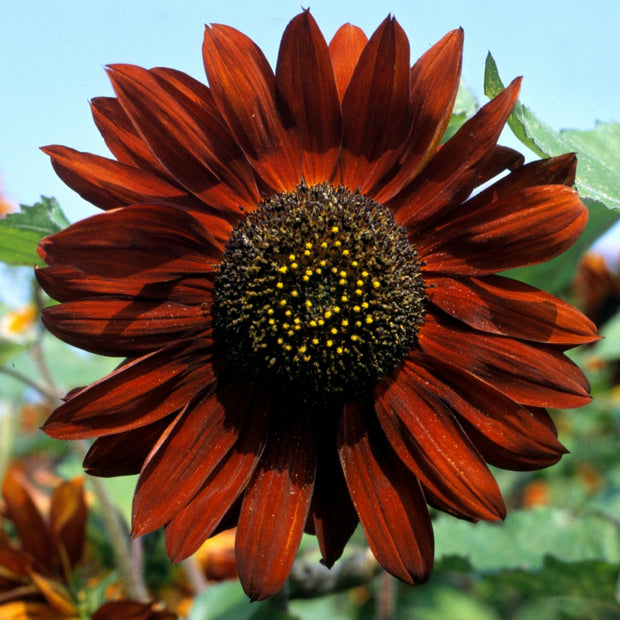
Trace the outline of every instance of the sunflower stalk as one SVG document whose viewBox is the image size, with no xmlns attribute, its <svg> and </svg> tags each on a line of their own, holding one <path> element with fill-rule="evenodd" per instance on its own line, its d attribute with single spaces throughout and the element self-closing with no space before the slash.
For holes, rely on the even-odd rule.
<svg viewBox="0 0 620 620">
<path fill-rule="evenodd" d="M 313 561 L 301 559 L 295 562 L 291 571 L 288 582 L 290 598 L 314 598 L 346 590 L 355 587 L 370 583 L 383 570 L 370 550 L 370 549 L 352 554 L 330 569 Z"/>
<path fill-rule="evenodd" d="M 102 518 L 106 529 L 109 535 L 109 539 L 114 555 L 126 592 L 126 597 L 139 601 L 149 601 L 150 599 L 146 585 L 142 576 L 143 572 L 141 568 L 141 547 L 133 548 L 128 538 L 127 531 L 118 512 L 111 501 L 108 491 L 100 478 L 93 476 L 89 478 L 100 505 Z M 84 440 L 73 442 L 72 446 L 79 458 L 83 461 L 88 449 L 88 443 Z"/>
</svg>

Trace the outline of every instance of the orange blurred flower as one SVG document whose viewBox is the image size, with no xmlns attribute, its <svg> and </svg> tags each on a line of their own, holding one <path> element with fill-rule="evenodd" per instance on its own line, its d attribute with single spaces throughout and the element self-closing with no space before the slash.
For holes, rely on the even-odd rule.
<svg viewBox="0 0 620 620">
<path fill-rule="evenodd" d="M 37 506 L 25 475 L 18 467 L 8 469 L 3 482 L 2 493 L 5 504 L 5 517 L 12 522 L 18 540 L 12 544 L 3 528 L 1 533 L 0 558 L 0 618 L 78 618 L 77 608 L 69 587 L 72 571 L 82 558 L 84 548 L 86 519 L 86 507 L 82 479 L 76 479 L 62 483 L 56 487 L 52 493 L 47 514 L 43 514 Z"/>
</svg>

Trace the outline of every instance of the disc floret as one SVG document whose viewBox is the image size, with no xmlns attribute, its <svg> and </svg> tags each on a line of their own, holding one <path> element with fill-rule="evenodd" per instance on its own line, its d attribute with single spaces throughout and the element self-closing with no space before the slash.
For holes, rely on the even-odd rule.
<svg viewBox="0 0 620 620">
<path fill-rule="evenodd" d="M 308 187 L 302 184 L 295 191 L 278 194 L 265 201 L 236 226 L 229 240 L 216 285 L 215 320 L 216 337 L 224 343 L 229 360 L 258 384 L 294 395 L 305 401 L 349 400 L 369 389 L 400 362 L 415 343 L 416 332 L 423 318 L 424 286 L 415 249 L 408 241 L 405 229 L 396 223 L 389 209 L 359 193 L 325 184 Z"/>
</svg>

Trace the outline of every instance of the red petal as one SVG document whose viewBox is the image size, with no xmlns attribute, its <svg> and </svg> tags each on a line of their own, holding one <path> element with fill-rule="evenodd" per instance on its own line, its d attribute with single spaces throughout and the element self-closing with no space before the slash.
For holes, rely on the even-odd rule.
<svg viewBox="0 0 620 620">
<path fill-rule="evenodd" d="M 46 308 L 43 312 L 42 319 L 49 331 L 62 340 L 76 347 L 101 355 L 136 357 L 180 340 L 197 337 L 211 327 L 211 319 L 207 309 L 211 304 L 210 296 L 206 296 L 202 305 L 187 305 L 170 302 L 119 299 L 112 297 L 102 297 L 68 302 Z"/>
<path fill-rule="evenodd" d="M 357 405 L 347 404 L 344 408 L 338 439 L 338 449 L 345 478 L 371 550 L 381 565 L 389 572 L 403 581 L 412 585 L 427 580 L 432 570 L 434 555 L 434 541 L 432 528 L 425 500 L 417 479 L 399 460 L 387 444 L 381 430 L 373 419 L 374 414 Z"/>
<path fill-rule="evenodd" d="M 248 483 L 261 456 L 268 435 L 267 418 L 269 407 L 264 399 L 258 398 L 252 403 L 252 409 L 248 414 L 249 423 L 244 428 L 238 441 L 206 479 L 201 488 L 186 506 L 172 518 L 165 528 L 166 549 L 171 559 L 176 562 L 194 553 L 206 539 L 213 535 L 215 531 Z"/>
<path fill-rule="evenodd" d="M 86 200 L 104 210 L 108 210 L 132 204 L 145 202 L 170 203 L 188 207 L 197 206 L 197 201 L 185 191 L 169 183 L 154 173 L 95 155 L 84 153 L 65 147 L 52 145 L 41 149 L 50 156 L 55 171 L 64 182 Z"/>
<path fill-rule="evenodd" d="M 428 488 L 448 506 L 474 519 L 496 520 L 504 517 L 505 509 L 499 488 L 480 455 L 461 428 L 449 406 L 419 379 L 417 370 L 413 361 L 407 360 L 392 377 L 376 388 L 375 405 L 378 417 L 392 447 L 401 459 L 421 481 Z"/>
<path fill-rule="evenodd" d="M 39 256 L 49 265 L 66 264 L 70 258 L 71 267 L 90 275 L 119 279 L 135 279 L 146 286 L 151 283 L 178 279 L 189 274 L 201 275 L 214 273 L 221 258 L 220 246 L 199 221 L 184 210 L 160 205 L 135 205 L 86 218 L 53 235 L 43 238 L 38 247 Z"/>
<path fill-rule="evenodd" d="M 450 214 L 476 185 L 480 165 L 492 153 L 502 129 L 518 98 L 520 79 L 516 79 L 503 92 L 484 106 L 460 128 L 458 132 L 439 149 L 419 175 L 402 191 L 393 199 L 389 201 L 389 205 L 395 212 L 395 219 L 420 234 L 433 226 L 437 220 Z"/>
<path fill-rule="evenodd" d="M 466 278 L 460 279 L 431 275 L 425 277 L 426 291 L 431 301 L 447 313 L 478 330 L 534 341 L 571 346 L 596 341 L 596 326 L 572 306 L 540 290 L 515 280 L 492 275 L 481 278 Z"/>
<path fill-rule="evenodd" d="M 121 280 L 98 275 L 86 274 L 80 269 L 67 264 L 56 264 L 47 268 L 36 269 L 35 274 L 42 288 L 52 297 L 61 302 L 102 296 L 115 295 L 126 297 L 133 297 L 138 300 L 158 300 L 162 303 L 169 301 L 176 303 L 180 302 L 195 305 L 203 303 L 211 298 L 214 282 L 211 274 L 205 277 L 187 277 L 173 281 L 153 282 L 147 285 L 136 279 L 125 278 Z"/>
<path fill-rule="evenodd" d="M 192 400 L 162 436 L 149 455 L 141 472 L 134 496 L 132 512 L 133 536 L 141 535 L 158 528 L 172 519 L 193 497 L 218 464 L 238 440 L 241 430 L 247 422 L 253 390 L 237 380 L 219 377 L 218 382 Z"/>
<path fill-rule="evenodd" d="M 403 144 L 408 134 L 411 121 L 411 111 L 409 87 L 409 44 L 406 35 L 395 19 L 388 16 L 369 40 L 358 62 L 342 102 L 343 126 L 343 150 L 341 156 L 342 184 L 353 190 L 359 189 L 364 193 L 371 189 L 396 162 Z"/>
<path fill-rule="evenodd" d="M 316 458 L 309 421 L 306 416 L 288 410 L 278 412 L 279 420 L 271 434 L 260 462 L 245 493 L 239 519 L 235 546 L 239 577 L 244 590 L 252 600 L 260 600 L 273 595 L 283 587 L 295 558 L 307 518 L 314 486 Z"/>
<path fill-rule="evenodd" d="M 383 203 L 390 199 L 418 174 L 432 156 L 447 128 L 458 89 L 462 62 L 463 32 L 460 28 L 449 33 L 424 54 L 410 70 L 410 85 L 412 104 L 412 122 L 405 152 L 401 157 L 395 175 L 387 183 L 383 180 L 377 184 L 370 193 L 378 201 Z"/>
<path fill-rule="evenodd" d="M 112 477 L 138 474 L 142 468 L 148 455 L 162 434 L 174 419 L 174 413 L 150 424 L 117 434 L 99 437 L 92 444 L 83 462 L 83 467 L 88 474 L 101 477 Z"/>
<path fill-rule="evenodd" d="M 522 189 L 539 186 L 560 184 L 570 186 L 574 183 L 577 161 L 576 157 L 572 152 L 559 156 L 535 161 L 519 167 L 490 186 L 477 194 L 464 203 L 463 208 L 469 212 L 473 212 L 501 198 L 506 199 Z M 496 167 L 494 172 L 499 173 L 506 167 L 503 162 L 501 166 Z"/>
<path fill-rule="evenodd" d="M 306 183 L 310 185 L 328 181 L 332 176 L 338 160 L 342 132 L 340 105 L 327 45 L 315 21 L 308 11 L 305 11 L 291 21 L 284 33 L 280 47 L 276 72 L 276 83 L 286 102 L 296 119 L 303 146 L 303 176 Z"/>
<path fill-rule="evenodd" d="M 120 162 L 144 170 L 154 172 L 161 176 L 165 176 L 168 181 L 172 181 L 167 172 L 156 159 L 138 133 L 117 99 L 113 97 L 97 97 L 90 101 L 94 121 L 104 139 L 107 146 L 116 159 Z"/>
<path fill-rule="evenodd" d="M 311 533 L 316 535 L 322 555 L 322 561 L 329 569 L 341 555 L 345 546 L 359 523 L 358 515 L 352 503 L 337 453 L 337 447 L 335 441 L 337 430 L 337 424 L 323 428 L 318 440 L 320 444 L 318 453 L 316 482 L 312 499 L 310 518 L 306 530 L 311 529 Z M 326 413 L 336 421 L 340 418 L 340 410 L 334 410 Z"/>
<path fill-rule="evenodd" d="M 435 359 L 448 364 L 488 383 L 518 403 L 542 407 L 563 408 L 575 408 L 590 402 L 588 382 L 577 366 L 553 346 L 538 344 L 533 346 L 512 338 L 477 332 L 453 319 L 427 312 L 418 336 L 419 346 L 423 352 Z"/>
<path fill-rule="evenodd" d="M 524 156 L 516 150 L 506 147 L 497 144 L 489 153 L 485 159 L 480 162 L 476 177 L 475 186 L 479 186 L 489 181 L 506 170 L 517 171 L 523 166 Z M 468 196 L 464 195 L 463 199 Z"/>
<path fill-rule="evenodd" d="M 225 210 L 242 212 L 241 206 L 253 209 L 260 200 L 252 170 L 241 151 L 225 127 L 210 98 L 199 103 L 189 98 L 171 74 L 166 74 L 166 80 L 160 74 L 130 65 L 114 65 L 107 68 L 109 76 L 121 104 L 153 153 L 174 178 L 208 205 Z"/>
<path fill-rule="evenodd" d="M 363 50 L 367 42 L 367 38 L 363 31 L 359 28 L 350 24 L 345 24 L 339 28 L 330 42 L 329 49 L 335 79 L 340 100 L 342 100 Z"/>
<path fill-rule="evenodd" d="M 482 453 L 486 460 L 487 455 L 492 457 L 491 463 L 499 466 L 522 469 L 539 469 L 555 463 L 566 451 L 559 441 L 552 423 L 545 412 L 536 416 L 529 408 L 519 405 L 489 385 L 476 379 L 469 374 L 458 372 L 437 361 L 431 366 L 428 359 L 412 353 L 410 358 L 417 366 L 411 366 L 413 376 L 440 400 L 446 403 L 464 426 L 466 433 L 477 448 L 483 447 Z M 542 421 L 541 415 L 547 416 L 547 421 Z"/>
<path fill-rule="evenodd" d="M 470 211 L 466 202 L 462 207 L 463 215 L 452 219 L 447 223 L 421 235 L 417 247 L 426 264 L 425 270 L 466 275 L 488 274 L 515 267 L 539 263 L 557 256 L 573 245 L 585 227 L 589 213 L 581 202 L 576 191 L 562 185 L 549 185 L 522 189 L 506 197 L 500 197 Z"/>
<path fill-rule="evenodd" d="M 205 348 L 181 342 L 128 363 L 78 393 L 55 410 L 42 427 L 47 434 L 58 439 L 76 439 L 115 434 L 146 426 L 182 409 L 196 392 L 207 387 L 216 380 L 212 365 L 208 342 L 202 343 Z"/>
<path fill-rule="evenodd" d="M 276 104 L 276 86 L 273 72 L 261 50 L 247 37 L 233 28 L 222 25 L 213 25 L 206 28 L 203 46 L 203 55 L 206 72 L 213 97 L 231 132 L 257 172 L 276 192 L 293 190 L 301 179 L 301 149 L 298 135 L 286 129 Z"/>
</svg>

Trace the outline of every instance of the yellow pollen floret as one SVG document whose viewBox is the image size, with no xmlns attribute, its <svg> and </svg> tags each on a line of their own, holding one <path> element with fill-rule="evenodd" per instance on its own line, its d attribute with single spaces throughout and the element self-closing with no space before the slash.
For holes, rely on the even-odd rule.
<svg viewBox="0 0 620 620">
<path fill-rule="evenodd" d="M 302 345 L 302 346 L 298 348 L 298 352 L 302 354 L 306 352 L 307 348 L 305 345 Z"/>
<path fill-rule="evenodd" d="M 305 248 L 308 249 L 312 249 L 312 243 L 310 242 L 306 242 L 305 244 Z"/>
<path fill-rule="evenodd" d="M 351 336 L 351 340 L 353 341 L 357 341 L 358 340 L 358 336 L 356 334 L 352 334 Z"/>
<path fill-rule="evenodd" d="M 353 307 L 354 312 L 359 313 L 361 311 L 361 307 L 357 305 Z"/>
<path fill-rule="evenodd" d="M 336 247 L 340 247 L 342 245 L 340 240 L 336 240 L 334 243 L 334 244 Z"/>
<path fill-rule="evenodd" d="M 335 313 L 339 313 L 341 309 L 340 308 L 339 306 L 334 306 L 333 310 Z"/>
<path fill-rule="evenodd" d="M 346 279 L 342 278 L 339 281 L 339 285 L 343 286 L 344 285 L 346 284 Z"/>
<path fill-rule="evenodd" d="M 369 275 L 369 273 L 368 272 L 364 270 L 361 274 L 363 278 L 367 278 Z"/>
<path fill-rule="evenodd" d="M 344 304 L 345 303 L 348 301 L 348 297 L 345 295 L 344 294 L 341 298 L 341 300 Z"/>
<path fill-rule="evenodd" d="M 365 319 L 365 322 L 368 324 L 372 324 L 373 322 L 373 318 L 371 316 L 367 316 Z"/>
<path fill-rule="evenodd" d="M 278 271 L 284 274 L 285 273 L 288 271 L 288 267 L 284 265 L 278 268 Z"/>
<path fill-rule="evenodd" d="M 324 260 L 319 261 L 319 265 L 322 267 L 325 267 L 327 263 L 327 261 L 323 259 Z"/>
<path fill-rule="evenodd" d="M 317 326 L 317 322 L 315 320 L 311 320 L 309 323 L 309 324 L 311 327 L 315 327 Z"/>
<path fill-rule="evenodd" d="M 368 302 L 364 301 L 361 305 L 363 309 L 368 309 L 369 305 Z"/>
<path fill-rule="evenodd" d="M 356 289 L 355 292 L 356 295 L 361 296 L 363 293 L 361 289 Z"/>
<path fill-rule="evenodd" d="M 297 297 L 299 293 L 298 292 L 297 290 L 293 290 L 291 293 L 292 298 L 293 297 Z"/>
<path fill-rule="evenodd" d="M 351 262 L 351 266 L 355 268 L 358 267 L 359 264 L 358 261 L 354 260 Z"/>
<path fill-rule="evenodd" d="M 315 339 L 312 339 L 312 344 L 316 346 L 317 345 L 319 344 L 319 340 L 317 338 L 313 338 Z"/>
<path fill-rule="evenodd" d="M 335 328 L 331 328 L 330 332 L 334 335 L 336 335 L 338 332 L 339 331 Z"/>
<path fill-rule="evenodd" d="M 327 241 L 326 243 L 325 241 L 321 243 L 321 247 L 322 249 L 326 249 L 328 246 Z"/>
<path fill-rule="evenodd" d="M 282 289 L 284 286 L 282 282 L 277 282 L 276 286 L 278 289 Z"/>
<path fill-rule="evenodd" d="M 333 340 L 329 339 L 326 343 L 327 347 L 332 347 L 333 345 Z"/>
<path fill-rule="evenodd" d="M 327 320 L 328 319 L 332 316 L 332 312 L 329 310 L 327 310 L 326 312 L 325 310 L 324 316 Z"/>
<path fill-rule="evenodd" d="M 339 231 L 339 227 L 337 226 L 333 226 L 331 230 L 332 233 L 338 233 Z"/>
<path fill-rule="evenodd" d="M 287 304 L 287 300 L 286 299 L 282 299 L 281 301 L 280 299 L 280 304 L 281 306 L 285 306 Z"/>
<path fill-rule="evenodd" d="M 359 287 L 363 286 L 363 281 L 361 280 L 357 280 L 356 283 L 357 286 Z"/>
<path fill-rule="evenodd" d="M 343 270 L 339 272 L 339 276 L 342 278 L 346 278 L 347 275 L 346 271 Z"/>
<path fill-rule="evenodd" d="M 289 330 L 287 333 L 288 336 L 290 337 L 294 335 L 294 331 L 293 330 Z"/>
<path fill-rule="evenodd" d="M 378 280 L 374 280 L 372 283 L 374 288 L 379 288 L 381 285 L 379 281 Z"/>
<path fill-rule="evenodd" d="M 295 261 L 296 259 L 296 255 L 294 254 L 290 254 L 288 258 L 289 258 L 290 261 Z"/>
<path fill-rule="evenodd" d="M 343 257 L 344 256 L 348 256 L 350 253 L 348 249 L 344 249 L 342 252 Z"/>
<path fill-rule="evenodd" d="M 306 300 L 305 304 L 307 308 L 313 307 L 312 306 L 312 302 L 310 300 Z"/>
<path fill-rule="evenodd" d="M 338 347 L 336 350 L 338 354 L 342 354 L 343 352 L 343 351 L 342 347 Z"/>
<path fill-rule="evenodd" d="M 297 269 L 298 267 L 298 263 L 294 262 L 291 263 L 291 268 L 293 269 Z"/>
<path fill-rule="evenodd" d="M 349 324 L 349 323 L 347 319 L 343 319 L 341 323 L 341 324 L 343 327 L 347 327 Z"/>
</svg>

